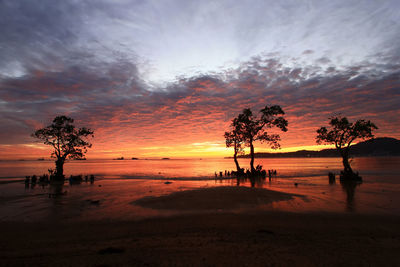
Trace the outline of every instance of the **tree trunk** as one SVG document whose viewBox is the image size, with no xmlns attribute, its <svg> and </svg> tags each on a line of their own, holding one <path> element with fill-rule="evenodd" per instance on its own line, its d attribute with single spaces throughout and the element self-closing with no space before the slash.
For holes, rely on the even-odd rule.
<svg viewBox="0 0 400 267">
<path fill-rule="evenodd" d="M 237 170 L 238 173 L 240 173 L 241 169 L 240 171 L 240 166 L 237 159 L 237 152 L 235 152 L 234 155 L 234 160 Z"/>
<path fill-rule="evenodd" d="M 347 174 L 351 174 L 349 175 L 353 174 L 353 171 L 350 165 L 349 161 L 348 152 L 346 151 L 341 151 L 343 165 L 344 167 L 344 173 Z"/>
<path fill-rule="evenodd" d="M 240 169 L 239 162 L 237 160 L 237 156 L 238 146 L 236 140 L 234 142 L 234 149 L 235 153 L 233 155 L 233 159 L 235 162 L 236 166 L 236 170 L 238 174 L 240 173 Z"/>
<path fill-rule="evenodd" d="M 62 158 L 57 158 L 56 162 L 54 163 L 56 164 L 55 177 L 57 179 L 64 179 L 63 168 L 64 162 L 66 161 Z"/>
<path fill-rule="evenodd" d="M 250 160 L 251 173 L 253 174 L 255 173 L 254 162 L 254 151 L 253 140 L 250 140 L 250 146 L 251 162 Z"/>
</svg>

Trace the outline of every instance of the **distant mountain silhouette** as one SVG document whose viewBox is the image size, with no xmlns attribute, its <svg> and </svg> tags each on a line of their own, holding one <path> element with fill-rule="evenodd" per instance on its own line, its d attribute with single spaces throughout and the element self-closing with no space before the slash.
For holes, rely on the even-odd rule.
<svg viewBox="0 0 400 267">
<path fill-rule="evenodd" d="M 358 157 L 363 156 L 400 156 L 400 140 L 393 138 L 384 137 L 380 138 L 376 138 L 361 142 L 350 147 L 350 155 Z M 340 157 L 339 152 L 335 149 L 325 149 L 320 151 L 300 150 L 295 152 L 275 153 L 255 153 L 255 157 L 260 158 L 276 158 L 283 157 L 281 158 L 295 157 Z M 250 155 L 243 155 L 239 158 L 246 158 L 250 157 Z"/>
</svg>

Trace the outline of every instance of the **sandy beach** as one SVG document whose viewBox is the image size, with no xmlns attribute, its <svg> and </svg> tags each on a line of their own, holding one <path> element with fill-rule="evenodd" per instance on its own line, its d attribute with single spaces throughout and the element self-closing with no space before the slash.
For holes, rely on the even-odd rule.
<svg viewBox="0 0 400 267">
<path fill-rule="evenodd" d="M 170 216 L 145 218 L 138 220 L 119 220 L 115 219 L 79 222 L 65 222 L 60 219 L 49 222 L 0 222 L 0 266 L 195 266 L 400 266 L 400 216 L 323 213 L 305 213 L 266 211 L 255 209 L 247 209 L 256 203 L 283 201 L 292 198 L 291 194 L 282 193 L 264 189 L 237 187 L 219 187 L 177 192 L 162 196 L 141 198 L 134 204 L 156 209 L 171 209 L 199 211 L 191 213 L 180 213 Z M 241 207 L 240 212 L 232 210 L 228 207 Z"/>
<path fill-rule="evenodd" d="M 256 208 L 262 205 L 266 205 L 271 203 L 285 200 L 289 200 L 298 195 L 262 189 L 262 188 L 237 187 L 227 186 L 219 186 L 217 187 L 205 188 L 183 191 L 174 192 L 170 194 L 156 197 L 152 196 L 142 198 L 133 202 L 133 204 L 153 209 L 164 210 L 197 211 L 222 211 L 242 209 Z"/>
</svg>

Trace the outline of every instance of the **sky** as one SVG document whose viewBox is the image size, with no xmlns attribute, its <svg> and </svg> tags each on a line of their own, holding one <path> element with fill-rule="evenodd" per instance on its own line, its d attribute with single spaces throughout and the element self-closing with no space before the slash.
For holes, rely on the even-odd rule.
<svg viewBox="0 0 400 267">
<path fill-rule="evenodd" d="M 230 156 L 233 152 L 225 147 L 224 132 L 228 130 L 232 119 L 245 108 L 251 108 L 255 113 L 266 105 L 281 105 L 289 122 L 288 132 L 281 133 L 281 151 L 291 151 L 299 149 L 321 149 L 315 143 L 316 129 L 327 124 L 329 117 L 336 115 L 346 116 L 351 120 L 364 119 L 373 121 L 379 128 L 376 132 L 377 137 L 400 137 L 400 1 L 357 1 L 347 0 L 329 1 L 319 0 L 255 1 L 118 0 L 67 0 L 63 1 L 43 0 L 38 1 L 0 0 L 0 159 L 49 157 L 50 149 L 29 136 L 37 129 L 49 125 L 55 116 L 66 115 L 74 118 L 77 127 L 88 127 L 94 130 L 93 146 L 87 154 L 87 158 L 138 157 L 213 157 Z M 265 144 L 256 144 L 256 152 L 270 151 Z"/>
</svg>

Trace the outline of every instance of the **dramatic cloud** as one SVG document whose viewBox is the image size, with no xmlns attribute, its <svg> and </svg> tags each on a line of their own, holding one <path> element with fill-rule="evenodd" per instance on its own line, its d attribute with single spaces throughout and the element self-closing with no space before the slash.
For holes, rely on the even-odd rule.
<svg viewBox="0 0 400 267">
<path fill-rule="evenodd" d="M 353 119 L 364 118 L 374 120 L 380 127 L 380 135 L 398 136 L 398 122 L 400 103 L 400 65 L 389 69 L 374 65 L 357 66 L 341 71 L 308 66 L 291 69 L 282 67 L 278 59 L 262 59 L 258 58 L 246 63 L 240 68 L 218 74 L 200 76 L 182 79 L 165 87 L 149 91 L 134 71 L 126 73 L 126 69 L 135 70 L 134 66 L 123 64 L 111 65 L 109 70 L 100 74 L 69 69 L 62 73 L 33 73 L 18 79 L 9 79 L 0 84 L 3 89 L 1 95 L 3 100 L 1 112 L 4 116 L 1 123 L 6 126 L 1 139 L 3 144 L 32 142 L 29 135 L 37 126 L 47 123 L 57 114 L 67 114 L 77 119 L 79 123 L 96 129 L 96 146 L 99 150 L 103 149 L 128 150 L 134 151 L 141 148 L 169 146 L 189 146 L 193 143 L 210 142 L 223 144 L 222 134 L 229 126 L 230 120 L 246 107 L 258 110 L 267 104 L 279 104 L 284 108 L 290 123 L 290 132 L 283 134 L 283 147 L 310 145 L 314 145 L 315 129 L 324 124 L 329 116 L 340 113 Z"/>
<path fill-rule="evenodd" d="M 289 132 L 282 134 L 283 148 L 315 145 L 315 128 L 326 124 L 328 116 L 340 113 L 354 120 L 360 118 L 370 119 L 379 126 L 378 136 L 399 137 L 400 79 L 400 45 L 397 41 L 400 33 L 400 7 L 398 1 L 373 2 L 343 1 L 284 1 L 243 1 L 239 3 L 228 1 L 167 1 L 70 1 L 58 2 L 1 1 L 0 6 L 0 125 L 0 156 L 18 154 L 27 149 L 40 152 L 42 147 L 34 144 L 30 134 L 37 128 L 48 124 L 56 115 L 65 114 L 75 118 L 78 125 L 84 125 L 95 129 L 94 147 L 90 153 L 94 156 L 137 155 L 141 156 L 172 155 L 225 155 L 223 132 L 228 129 L 231 119 L 244 108 L 260 109 L 266 105 L 280 104 L 289 118 Z M 258 145 L 259 150 L 267 149 Z"/>
<path fill-rule="evenodd" d="M 107 61 L 119 54 L 140 62 L 140 72 L 148 79 L 160 81 L 184 74 L 194 75 L 198 72 L 216 71 L 228 66 L 237 66 L 241 62 L 261 53 L 278 52 L 289 57 L 300 57 L 308 64 L 317 61 L 327 64 L 326 57 L 335 65 L 349 65 L 355 62 L 360 62 L 374 54 L 399 59 L 400 46 L 398 42 L 400 4 L 397 0 L 387 1 L 320 1 L 269 1 L 259 0 L 231 1 L 132 1 L 125 0 L 113 1 L 104 1 L 72 0 L 55 2 L 50 0 L 43 0 L 39 2 L 27 1 L 5 0 L 0 3 L 0 21 L 1 29 L 0 41 L 2 49 L 0 67 L 2 73 L 8 75 L 21 75 L 31 68 L 58 69 L 66 64 L 72 64 L 88 59 L 84 56 L 80 58 L 79 53 L 90 54 L 93 58 Z"/>
</svg>

